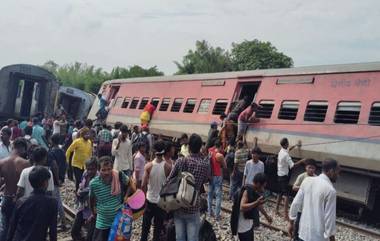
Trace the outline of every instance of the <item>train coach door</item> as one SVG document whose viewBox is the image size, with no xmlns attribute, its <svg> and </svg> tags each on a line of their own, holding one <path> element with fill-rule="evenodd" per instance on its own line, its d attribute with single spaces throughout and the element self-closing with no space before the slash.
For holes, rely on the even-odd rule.
<svg viewBox="0 0 380 241">
<path fill-rule="evenodd" d="M 245 97 L 247 97 L 250 103 L 255 100 L 256 95 L 261 83 L 260 81 L 256 81 L 254 82 L 247 82 L 239 83 L 236 90 L 234 100 L 232 104 L 230 109 L 232 110 L 235 105 L 237 102 Z"/>
<path fill-rule="evenodd" d="M 120 85 L 116 85 L 118 86 L 111 86 L 111 88 L 107 97 L 107 102 L 109 103 L 109 107 L 113 106 L 114 101 L 117 95 L 120 88 Z"/>
</svg>

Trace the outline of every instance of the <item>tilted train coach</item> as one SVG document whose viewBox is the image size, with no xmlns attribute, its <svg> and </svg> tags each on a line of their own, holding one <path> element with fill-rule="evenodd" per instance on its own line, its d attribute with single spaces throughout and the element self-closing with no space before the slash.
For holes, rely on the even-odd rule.
<svg viewBox="0 0 380 241">
<path fill-rule="evenodd" d="M 294 158 L 312 158 L 321 161 L 328 157 L 338 159 L 344 169 L 341 177 L 336 185 L 339 197 L 358 204 L 363 207 L 373 208 L 378 191 L 380 172 L 380 62 L 366 63 L 291 68 L 204 74 L 110 80 L 104 83 L 100 91 L 110 102 L 110 110 L 107 120 L 110 124 L 119 121 L 138 124 L 140 112 L 150 100 L 158 107 L 150 124 L 152 133 L 178 137 L 183 133 L 199 133 L 205 138 L 208 132 L 210 122 L 219 120 L 220 113 L 228 112 L 236 101 L 247 95 L 263 107 L 257 112 L 260 122 L 250 126 L 247 132 L 247 139 L 250 144 L 257 136 L 259 146 L 267 153 L 277 154 L 280 148 L 280 138 L 287 137 L 292 145 L 302 140 L 302 147 L 291 152 Z M 94 104 L 89 116 L 94 119 L 98 106 Z M 294 181 L 295 172 L 291 177 Z"/>
<path fill-rule="evenodd" d="M 27 119 L 37 113 L 42 113 L 53 114 L 55 109 L 61 104 L 69 116 L 75 119 L 80 119 L 86 117 L 90 109 L 95 98 L 93 94 L 74 88 L 61 86 L 53 74 L 41 67 L 27 64 L 17 64 L 3 67 L 0 71 L 0 118 L 3 119 L 13 118 L 18 119 Z"/>
</svg>

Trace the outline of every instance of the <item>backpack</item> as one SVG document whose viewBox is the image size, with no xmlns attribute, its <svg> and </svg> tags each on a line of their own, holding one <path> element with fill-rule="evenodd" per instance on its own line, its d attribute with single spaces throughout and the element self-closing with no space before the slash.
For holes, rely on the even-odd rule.
<svg viewBox="0 0 380 241">
<path fill-rule="evenodd" d="M 241 201 L 244 191 L 247 191 L 248 197 L 248 202 L 250 203 L 254 201 L 253 198 L 253 192 L 254 192 L 251 186 L 247 185 L 243 186 L 239 192 L 236 192 L 233 198 L 233 202 L 232 211 L 230 219 L 230 224 L 232 235 L 237 235 L 238 226 L 238 222 L 240 213 L 240 205 Z M 245 219 L 252 219 L 254 224 L 254 228 L 260 225 L 259 221 L 259 217 L 258 208 L 255 208 L 251 210 L 243 213 Z"/>
<path fill-rule="evenodd" d="M 191 173 L 187 172 L 179 172 L 175 177 L 171 179 L 166 183 L 164 185 L 161 190 L 160 195 L 158 206 L 162 209 L 168 212 L 176 210 L 180 208 L 187 208 L 195 206 L 197 202 L 198 196 L 198 191 L 196 190 L 195 179 Z"/>
<path fill-rule="evenodd" d="M 199 241 L 217 241 L 216 235 L 213 229 L 212 223 L 208 222 L 204 217 L 201 221 L 199 233 Z"/>
</svg>

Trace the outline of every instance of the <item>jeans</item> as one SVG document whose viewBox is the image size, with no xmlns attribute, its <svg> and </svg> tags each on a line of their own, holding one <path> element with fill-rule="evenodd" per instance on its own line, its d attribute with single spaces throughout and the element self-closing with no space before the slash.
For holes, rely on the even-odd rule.
<svg viewBox="0 0 380 241">
<path fill-rule="evenodd" d="M 244 233 L 238 233 L 239 240 L 242 241 L 253 241 L 254 239 L 253 226 L 250 230 Z"/>
<path fill-rule="evenodd" d="M 13 197 L 9 197 L 5 196 L 6 197 L 3 197 L 1 210 L 2 218 L 1 223 L 2 221 L 2 229 L 0 235 L 0 240 L 5 240 L 6 238 L 9 226 L 9 224 L 13 211 L 15 208 L 15 202 L 13 201 Z"/>
<path fill-rule="evenodd" d="M 65 214 L 61 198 L 60 190 L 59 186 L 54 186 L 54 188 L 53 195 L 56 200 L 57 200 L 58 206 L 58 215 L 61 221 L 61 222 L 65 222 Z"/>
<path fill-rule="evenodd" d="M 164 227 L 165 211 L 158 207 L 157 204 L 146 201 L 146 206 L 144 211 L 142 227 L 141 241 L 147 241 L 152 221 L 153 217 L 154 218 L 153 231 L 153 241 L 159 241 L 160 239 L 160 235 Z"/>
<path fill-rule="evenodd" d="M 230 180 L 230 199 L 233 199 L 236 193 L 238 192 L 242 185 L 243 175 L 243 173 L 237 170 L 234 176 L 231 175 Z"/>
<path fill-rule="evenodd" d="M 209 184 L 208 195 L 208 212 L 210 216 L 213 212 L 214 213 L 216 218 L 219 218 L 220 216 L 221 207 L 222 197 L 222 186 L 223 180 L 222 176 L 213 176 L 212 179 Z M 214 193 L 216 198 L 216 204 L 214 212 L 212 206 L 213 201 Z"/>
<path fill-rule="evenodd" d="M 200 214 L 199 212 L 192 214 L 187 214 L 175 212 L 174 214 L 174 218 L 176 237 L 176 241 L 198 241 L 199 239 L 200 218 Z"/>
<path fill-rule="evenodd" d="M 81 230 L 83 225 L 85 225 L 85 221 L 86 221 L 83 217 L 83 211 L 80 211 L 76 214 L 74 222 L 72 226 L 71 233 L 72 238 L 74 241 L 79 240 L 84 240 L 82 239 Z M 94 218 L 91 222 L 86 225 L 87 227 L 87 236 L 85 240 L 87 241 L 91 241 L 92 240 L 95 227 L 95 220 Z"/>
</svg>

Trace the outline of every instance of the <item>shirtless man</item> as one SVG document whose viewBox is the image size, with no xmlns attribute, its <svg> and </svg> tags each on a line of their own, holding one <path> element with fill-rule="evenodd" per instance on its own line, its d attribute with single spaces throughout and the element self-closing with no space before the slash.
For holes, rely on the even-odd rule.
<svg viewBox="0 0 380 241">
<path fill-rule="evenodd" d="M 15 206 L 17 186 L 18 181 L 21 173 L 23 169 L 30 166 L 29 161 L 24 159 L 27 149 L 27 141 L 23 138 L 16 138 L 13 144 L 13 149 L 9 157 L 0 160 L 0 176 L 3 180 L 4 186 L 4 197 L 1 209 L 3 221 L 3 228 L 0 234 L 0 240 L 5 240 L 9 223 L 13 210 Z"/>
</svg>

